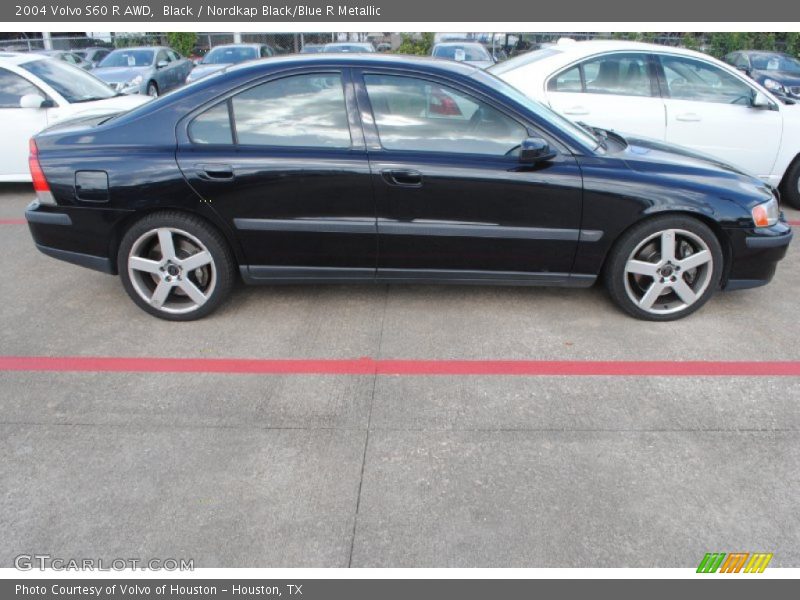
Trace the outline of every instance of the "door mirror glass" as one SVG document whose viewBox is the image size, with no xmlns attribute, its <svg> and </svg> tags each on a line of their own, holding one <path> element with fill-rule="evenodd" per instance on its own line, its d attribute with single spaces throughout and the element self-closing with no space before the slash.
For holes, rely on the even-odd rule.
<svg viewBox="0 0 800 600">
<path fill-rule="evenodd" d="M 45 98 L 38 94 L 24 94 L 20 99 L 20 104 L 19 104 L 21 108 L 42 108 L 45 104 L 46 101 Z"/>
<path fill-rule="evenodd" d="M 527 164 L 533 164 L 551 159 L 557 155 L 556 151 L 552 149 L 547 141 L 541 138 L 526 138 L 520 146 L 519 159 L 520 163 Z"/>
</svg>

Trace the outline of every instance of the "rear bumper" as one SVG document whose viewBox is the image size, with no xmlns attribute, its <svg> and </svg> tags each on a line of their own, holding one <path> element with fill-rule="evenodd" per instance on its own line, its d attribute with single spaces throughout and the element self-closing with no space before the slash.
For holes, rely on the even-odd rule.
<svg viewBox="0 0 800 600">
<path fill-rule="evenodd" d="M 726 282 L 723 287 L 727 290 L 745 289 L 765 285 L 770 282 L 774 275 L 779 261 L 783 259 L 793 236 L 793 231 L 785 221 L 781 221 L 769 228 L 731 229 L 726 230 L 730 239 L 731 249 L 731 265 Z"/>
<path fill-rule="evenodd" d="M 32 237 L 38 249 L 46 255 L 71 263 L 107 273 L 116 273 L 113 251 L 116 246 L 115 232 L 119 224 L 130 212 L 125 210 L 45 205 L 35 201 L 26 208 L 25 215 Z"/>
</svg>

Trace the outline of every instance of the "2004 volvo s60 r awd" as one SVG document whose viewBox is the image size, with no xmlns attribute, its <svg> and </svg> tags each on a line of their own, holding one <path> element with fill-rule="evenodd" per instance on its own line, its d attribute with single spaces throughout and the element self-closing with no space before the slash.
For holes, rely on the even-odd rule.
<svg viewBox="0 0 800 600">
<path fill-rule="evenodd" d="M 777 192 L 752 176 L 682 149 L 577 126 L 488 74 L 468 65 L 428 59 L 357 55 L 320 55 L 271 59 L 232 67 L 120 116 L 88 119 L 62 124 L 37 135 L 31 143 L 30 166 L 38 198 L 25 212 L 36 244 L 45 254 L 119 276 L 133 301 L 152 315 L 175 320 L 195 319 L 210 313 L 228 295 L 238 271 L 247 283 L 327 282 L 360 281 L 589 286 L 601 275 L 613 300 L 633 317 L 668 321 L 695 312 L 718 288 L 737 289 L 768 283 L 793 234 L 779 212 Z"/>
</svg>

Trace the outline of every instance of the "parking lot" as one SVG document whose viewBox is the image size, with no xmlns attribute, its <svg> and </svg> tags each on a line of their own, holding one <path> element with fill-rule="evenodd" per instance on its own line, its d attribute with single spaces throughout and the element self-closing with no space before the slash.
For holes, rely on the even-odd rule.
<svg viewBox="0 0 800 600">
<path fill-rule="evenodd" d="M 228 304 L 206 320 L 177 324 L 152 318 L 134 306 L 116 278 L 50 259 L 36 251 L 21 217 L 31 194 L 25 185 L 0 187 L 0 253 L 2 355 L 9 357 L 58 357 L 68 359 L 54 370 L 0 371 L 0 539 L 4 540 L 0 565 L 10 567 L 16 554 L 44 553 L 67 558 L 193 558 L 197 567 L 409 567 L 413 566 L 616 567 L 695 567 L 706 552 L 773 551 L 772 566 L 800 567 L 800 376 L 682 375 L 681 361 L 708 361 L 708 374 L 721 361 L 798 361 L 799 244 L 796 240 L 770 286 L 718 295 L 694 317 L 663 324 L 632 320 L 614 307 L 599 286 L 591 289 L 378 285 L 239 287 Z M 127 371 L 123 360 L 114 369 L 74 372 L 69 365 L 74 357 L 281 359 L 288 372 L 269 374 L 227 372 L 185 373 Z M 424 366 L 456 359 L 561 361 L 574 375 L 492 375 L 492 362 L 481 373 L 423 375 Z M 341 371 L 335 359 L 425 360 L 401 375 Z M 659 361 L 670 375 L 591 375 L 597 361 Z M 305 359 L 321 359 L 317 373 L 303 373 Z"/>
</svg>

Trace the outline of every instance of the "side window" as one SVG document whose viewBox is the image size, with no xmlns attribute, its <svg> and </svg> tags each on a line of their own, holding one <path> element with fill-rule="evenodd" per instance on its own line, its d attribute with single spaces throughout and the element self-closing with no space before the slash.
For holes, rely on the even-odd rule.
<svg viewBox="0 0 800 600">
<path fill-rule="evenodd" d="M 750 66 L 748 57 L 742 54 L 737 54 L 733 64 L 738 67 L 745 68 L 749 68 Z"/>
<path fill-rule="evenodd" d="M 172 50 L 168 50 L 167 53 L 169 60 L 174 61 L 178 61 L 181 59 L 180 55 L 176 52 Z"/>
<path fill-rule="evenodd" d="M 162 50 L 157 53 L 156 60 L 156 65 L 162 62 L 163 61 L 170 62 L 170 59 L 166 51 Z"/>
<path fill-rule="evenodd" d="M 484 103 L 451 88 L 434 82 L 411 77 L 383 75 L 365 75 L 364 79 L 375 119 L 382 146 L 387 149 L 479 154 L 501 156 L 512 153 L 528 135 L 526 128 L 515 120 Z"/>
<path fill-rule="evenodd" d="M 109 51 L 105 50 L 101 50 L 95 55 L 94 60 L 95 62 L 99 62 L 103 60 L 109 53 Z"/>
<path fill-rule="evenodd" d="M 575 66 L 564 71 L 549 80 L 548 87 L 549 91 L 578 93 L 583 91 L 583 88 L 579 66 Z"/>
<path fill-rule="evenodd" d="M 71 53 L 64 53 L 62 56 L 64 61 L 69 63 L 72 64 L 77 64 L 79 61 L 75 55 Z"/>
<path fill-rule="evenodd" d="M 653 96 L 646 54 L 631 54 L 610 54 L 584 62 L 582 66 L 586 93 L 606 94 L 632 96 Z"/>
<path fill-rule="evenodd" d="M 676 99 L 716 103 L 749 105 L 752 95 L 752 89 L 748 84 L 731 74 L 718 67 L 691 58 L 681 57 L 662 56 L 660 60 L 663 67 L 670 98 Z"/>
<path fill-rule="evenodd" d="M 46 96 L 35 86 L 22 77 L 5 69 L 0 68 L 0 108 L 20 108 L 20 100 L 24 95 L 33 94 L 37 94 L 41 96 Z"/>
<path fill-rule="evenodd" d="M 350 148 L 351 140 L 341 76 L 337 74 L 308 74 L 286 77 L 256 86 L 234 96 L 232 101 L 237 140 L 239 144 L 302 147 Z"/>
<path fill-rule="evenodd" d="M 231 130 L 227 100 L 205 111 L 195 118 L 190 124 L 188 128 L 188 134 L 191 141 L 200 144 L 233 144 L 233 136 Z"/>
<path fill-rule="evenodd" d="M 263 57 L 268 57 L 272 56 L 272 52 L 270 48 L 266 46 L 261 46 L 260 51 L 260 57 L 265 58 Z"/>
</svg>

